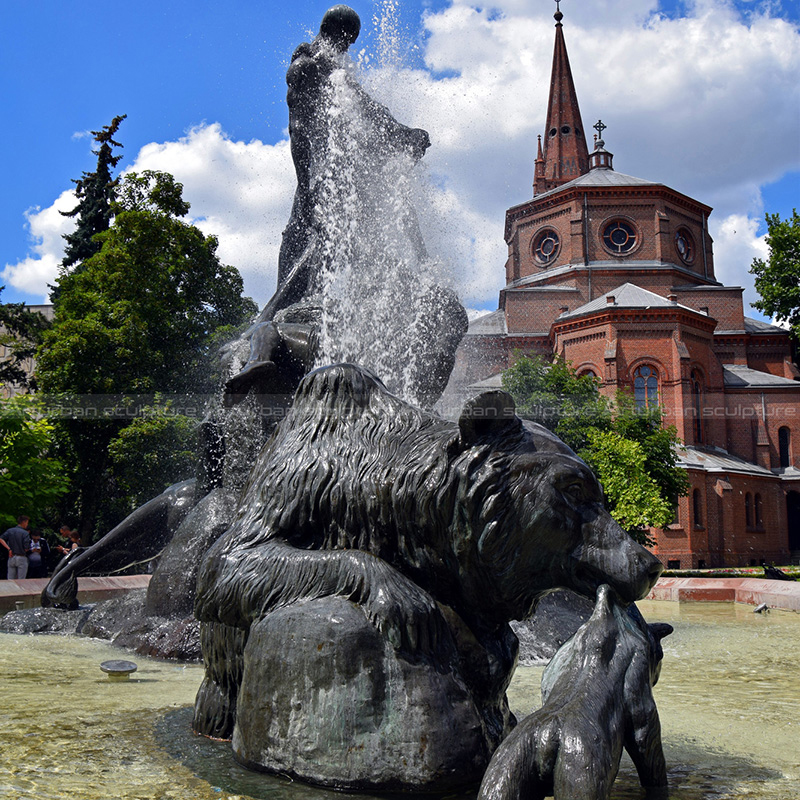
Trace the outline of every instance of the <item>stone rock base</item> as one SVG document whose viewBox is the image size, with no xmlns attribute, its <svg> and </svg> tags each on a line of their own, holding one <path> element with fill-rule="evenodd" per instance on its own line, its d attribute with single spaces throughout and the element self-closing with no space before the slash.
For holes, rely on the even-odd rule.
<svg viewBox="0 0 800 800">
<path fill-rule="evenodd" d="M 193 617 L 173 618 L 150 616 L 145 613 L 145 589 L 140 589 L 110 600 L 68 611 L 54 608 L 36 608 L 10 612 L 0 619 L 0 631 L 19 634 L 40 633 L 74 634 L 109 640 L 117 646 L 133 650 L 139 654 L 180 661 L 201 661 L 199 623 Z"/>
<path fill-rule="evenodd" d="M 317 784 L 343 789 L 446 791 L 479 782 L 494 746 L 488 742 L 481 716 L 455 669 L 420 661 L 416 664 L 399 656 L 354 604 L 340 598 L 326 598 L 294 604 L 270 614 L 251 628 L 244 654 L 244 673 L 238 699 L 232 746 L 237 761 L 250 768 L 286 774 Z"/>
</svg>

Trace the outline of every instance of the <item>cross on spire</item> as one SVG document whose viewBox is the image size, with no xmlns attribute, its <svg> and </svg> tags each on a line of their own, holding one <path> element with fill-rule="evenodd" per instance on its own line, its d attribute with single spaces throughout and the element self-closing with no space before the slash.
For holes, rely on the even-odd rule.
<svg viewBox="0 0 800 800">
<path fill-rule="evenodd" d="M 561 0 L 555 0 L 557 6 L 557 10 L 554 16 L 555 20 L 556 18 L 557 23 L 561 23 L 560 22 L 563 17 L 563 13 L 560 10 L 560 4 Z"/>
<path fill-rule="evenodd" d="M 601 120 L 597 120 L 599 121 L 592 127 L 598 131 L 598 137 L 602 140 L 602 133 L 607 127 Z"/>
</svg>

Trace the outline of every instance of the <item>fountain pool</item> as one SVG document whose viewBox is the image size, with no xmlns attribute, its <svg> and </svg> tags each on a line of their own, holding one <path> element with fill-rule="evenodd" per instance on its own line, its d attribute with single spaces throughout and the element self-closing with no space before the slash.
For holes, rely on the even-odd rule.
<svg viewBox="0 0 800 800">
<path fill-rule="evenodd" d="M 104 660 L 120 657 L 120 651 L 101 641 L 57 636 L 21 636 L 0 633 L 0 671 L 3 689 L 0 711 L 0 797 L 14 800 L 340 800 L 357 796 L 327 792 L 245 770 L 232 761 L 229 745 L 194 736 L 190 729 L 192 704 L 203 675 L 202 666 L 170 663 L 133 656 L 140 669 L 126 682 L 110 682 L 98 666 Z M 661 718 L 670 782 L 669 800 L 787 800 L 800 796 L 800 615 L 779 610 L 760 616 L 744 605 L 645 601 L 639 604 L 647 620 L 671 622 L 676 632 L 664 641 L 665 656 L 661 680 L 654 690 Z M 519 667 L 508 694 L 512 708 L 520 717 L 538 706 L 542 667 Z M 616 800 L 640 800 L 644 795 L 626 755 L 612 797 Z"/>
</svg>

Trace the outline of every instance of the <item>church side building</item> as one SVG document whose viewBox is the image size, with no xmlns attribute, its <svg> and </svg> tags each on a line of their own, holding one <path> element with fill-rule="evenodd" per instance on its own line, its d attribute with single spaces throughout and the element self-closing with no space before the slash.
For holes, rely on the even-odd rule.
<svg viewBox="0 0 800 800">
<path fill-rule="evenodd" d="M 589 152 L 570 67 L 559 10 L 556 14 L 556 35 L 546 127 L 537 148 L 532 199 L 508 209 L 504 228 L 508 250 L 505 287 L 500 293 L 498 310 L 473 322 L 459 352 L 458 368 L 462 384 L 498 386 L 500 372 L 509 366 L 516 354 L 562 356 L 580 372 L 598 377 L 602 393 L 613 396 L 621 387 L 633 391 L 638 406 L 660 405 L 666 424 L 674 424 L 685 447 L 680 459 L 690 478 L 689 495 L 679 499 L 674 523 L 665 530 L 652 529 L 656 553 L 669 568 L 693 568 L 783 563 L 800 558 L 800 376 L 792 361 L 791 339 L 785 329 L 745 316 L 741 288 L 722 285 L 715 277 L 713 243 L 707 229 L 710 207 L 663 184 L 617 172 L 602 136 L 605 126 L 599 121 L 593 152 Z"/>
</svg>

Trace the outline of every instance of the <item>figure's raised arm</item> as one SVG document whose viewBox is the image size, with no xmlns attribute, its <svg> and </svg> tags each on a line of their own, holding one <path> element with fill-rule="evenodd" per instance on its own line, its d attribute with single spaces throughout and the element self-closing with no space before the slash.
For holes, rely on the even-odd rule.
<svg viewBox="0 0 800 800">
<path fill-rule="evenodd" d="M 407 152 L 416 161 L 421 159 L 431 144 L 429 134 L 424 129 L 408 127 L 397 121 L 392 115 L 387 108 L 370 96 L 357 82 L 353 81 L 353 87 L 359 98 L 364 114 L 380 133 L 382 139 L 385 144 L 395 150 Z"/>
</svg>

